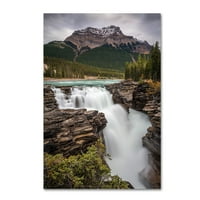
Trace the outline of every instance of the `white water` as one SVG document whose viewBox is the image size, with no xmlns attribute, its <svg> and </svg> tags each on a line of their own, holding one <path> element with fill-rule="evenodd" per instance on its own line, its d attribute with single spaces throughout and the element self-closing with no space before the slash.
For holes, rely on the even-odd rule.
<svg viewBox="0 0 200 200">
<path fill-rule="evenodd" d="M 55 92 L 55 97 L 58 103 L 59 107 L 59 109 L 72 108 L 84 108 L 101 110 L 110 106 L 113 105 L 112 96 L 105 88 L 99 87 L 85 87 L 81 88 L 73 87 L 71 91 L 71 95 L 68 96 L 63 93 L 62 93 L 60 88 L 53 88 L 54 94 Z"/>
<path fill-rule="evenodd" d="M 106 148 L 106 152 L 111 156 L 111 160 L 106 156 L 106 161 L 111 169 L 112 175 L 119 175 L 123 179 L 128 181 L 137 189 L 142 189 L 146 188 L 140 179 L 139 174 L 148 164 L 147 157 L 148 153 L 146 149 L 142 146 L 142 138 L 146 133 L 147 128 L 151 125 L 148 118 L 145 114 L 136 111 L 132 109 L 130 109 L 128 114 L 123 107 L 118 104 L 114 104 L 112 100 L 112 96 L 105 88 L 99 87 L 84 87 L 82 88 L 72 88 L 71 95 L 67 97 L 65 94 L 63 94 L 59 88 L 54 88 L 53 90 L 60 109 L 71 108 L 79 108 L 96 109 L 104 113 L 108 122 L 106 127 L 103 132 L 105 141 Z"/>
</svg>

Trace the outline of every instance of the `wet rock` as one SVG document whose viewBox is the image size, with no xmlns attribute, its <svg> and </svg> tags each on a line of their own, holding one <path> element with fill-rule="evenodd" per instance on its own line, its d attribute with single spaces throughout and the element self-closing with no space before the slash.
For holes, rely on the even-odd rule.
<svg viewBox="0 0 200 200">
<path fill-rule="evenodd" d="M 141 179 L 146 186 L 147 188 L 154 189 L 160 189 L 161 187 L 161 177 L 160 168 L 156 168 L 156 171 L 152 166 L 152 165 L 147 166 L 143 171 L 142 169 L 142 172 L 140 174 Z M 153 165 L 155 165 L 155 161 L 152 161 Z"/>
<path fill-rule="evenodd" d="M 70 95 L 71 93 L 71 87 L 69 86 L 56 86 L 56 87 L 61 89 L 63 93 L 67 94 L 65 95 Z"/>
<path fill-rule="evenodd" d="M 132 106 L 132 94 L 135 89 L 136 88 L 138 84 L 136 82 L 127 80 L 129 81 L 124 81 L 119 83 L 108 85 L 106 85 L 106 89 L 110 91 L 110 92 L 113 96 L 113 99 L 114 103 L 121 104 L 127 109 Z"/>
<path fill-rule="evenodd" d="M 44 96 L 43 94 L 44 98 L 44 112 L 48 112 L 53 110 L 57 108 L 57 103 L 55 99 L 53 91 L 51 90 L 51 86 L 48 86 L 48 85 L 44 87 L 44 94 L 43 92 Z"/>
<path fill-rule="evenodd" d="M 127 181 L 124 181 L 128 184 L 128 188 L 131 189 L 135 189 L 131 183 Z"/>
<path fill-rule="evenodd" d="M 160 138 L 159 136 L 155 134 L 150 134 L 148 133 L 142 138 L 143 144 L 148 150 L 154 154 L 159 155 L 160 155 Z"/>
<path fill-rule="evenodd" d="M 95 110 L 89 110 L 91 111 L 86 111 L 84 114 L 86 115 L 87 119 L 91 119 L 99 112 Z"/>
<path fill-rule="evenodd" d="M 146 172 L 144 177 L 145 179 L 149 184 L 152 188 L 160 188 L 161 185 L 160 180 L 160 165 L 161 139 L 160 126 L 161 122 L 160 101 L 160 93 L 159 91 L 155 93 L 151 87 L 147 84 L 140 84 L 134 92 L 133 95 L 133 108 L 137 110 L 141 111 L 147 114 L 149 117 L 152 124 L 152 127 L 151 127 L 147 129 L 147 133 L 142 139 L 143 144 L 150 152 L 149 163 L 150 167 L 147 167 Z"/>
</svg>

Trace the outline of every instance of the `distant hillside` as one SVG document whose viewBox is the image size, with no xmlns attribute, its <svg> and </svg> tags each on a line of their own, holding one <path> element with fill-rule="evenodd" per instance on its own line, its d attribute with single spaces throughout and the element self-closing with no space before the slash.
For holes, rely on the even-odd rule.
<svg viewBox="0 0 200 200">
<path fill-rule="evenodd" d="M 59 58 L 63 58 L 70 61 L 74 61 L 73 60 L 75 56 L 75 53 L 73 49 L 65 44 L 65 42 L 58 41 L 54 41 L 49 43 L 45 45 L 44 46 L 44 56 Z"/>
<path fill-rule="evenodd" d="M 82 63 L 99 67 L 106 68 L 110 68 L 115 69 L 124 70 L 125 62 L 129 62 L 132 61 L 130 54 L 123 50 L 114 48 L 115 47 L 107 46 L 101 46 L 103 47 L 98 47 L 87 51 L 78 56 L 76 60 L 81 63 Z"/>
<path fill-rule="evenodd" d="M 75 62 L 68 61 L 64 59 L 58 58 L 44 57 L 44 65 L 45 63 L 44 71 L 44 75 L 45 77 L 62 78 L 84 78 L 84 76 L 96 76 L 99 78 L 123 78 L 124 76 L 123 72 L 117 70 L 101 68 L 96 67 L 83 64 Z"/>
</svg>

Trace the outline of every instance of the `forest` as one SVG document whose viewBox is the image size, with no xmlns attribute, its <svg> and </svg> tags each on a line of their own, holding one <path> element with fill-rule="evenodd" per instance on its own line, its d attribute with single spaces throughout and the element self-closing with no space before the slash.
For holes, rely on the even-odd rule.
<svg viewBox="0 0 200 200">
<path fill-rule="evenodd" d="M 64 59 L 59 58 L 45 57 L 44 58 L 44 63 L 46 64 L 46 68 L 44 70 L 44 77 L 63 78 L 83 78 L 86 76 L 95 76 L 99 78 L 99 79 L 108 78 L 118 78 L 122 79 L 124 77 L 124 73 L 123 72 L 118 70 L 112 69 L 101 68 L 83 64 L 76 62 L 68 61 Z"/>
<path fill-rule="evenodd" d="M 124 65 L 127 60 L 128 62 L 132 61 L 132 59 L 130 54 L 124 50 L 115 48 L 111 46 L 106 45 L 99 47 L 98 47 L 85 52 L 78 56 L 77 61 L 78 62 L 85 64 L 103 68 L 117 69 L 118 70 L 124 71 Z"/>
<path fill-rule="evenodd" d="M 123 65 L 121 59 L 119 62 L 121 66 L 121 70 L 106 68 L 103 64 L 103 68 L 87 64 L 84 64 L 77 62 L 70 61 L 63 58 L 59 58 L 46 56 L 44 58 L 44 62 L 46 66 L 44 70 L 44 77 L 61 78 L 85 78 L 85 76 L 95 76 L 99 79 L 109 78 L 110 79 L 115 78 L 124 79 L 131 79 L 135 81 L 145 80 L 146 79 L 150 79 L 156 81 L 161 81 L 161 74 L 160 70 L 161 66 L 161 54 L 158 42 L 151 48 L 150 54 L 144 55 L 146 54 L 138 54 L 136 61 L 125 62 L 125 60 Z M 117 63 L 119 58 L 112 61 Z M 90 58 L 92 64 L 92 58 Z"/>
<path fill-rule="evenodd" d="M 57 58 L 62 58 L 70 61 L 74 61 L 73 60 L 75 56 L 75 53 L 72 48 L 68 47 L 64 42 L 58 42 L 54 41 L 44 45 L 44 56 L 52 57 Z"/>
<path fill-rule="evenodd" d="M 138 57 L 137 61 L 133 62 L 126 62 L 125 67 L 125 79 L 131 79 L 135 81 L 138 81 L 146 79 L 150 79 L 156 81 L 160 81 L 161 79 L 161 70 L 160 72 L 161 64 L 161 55 L 159 45 L 157 41 L 154 46 L 152 48 L 149 55 L 138 55 Z"/>
</svg>

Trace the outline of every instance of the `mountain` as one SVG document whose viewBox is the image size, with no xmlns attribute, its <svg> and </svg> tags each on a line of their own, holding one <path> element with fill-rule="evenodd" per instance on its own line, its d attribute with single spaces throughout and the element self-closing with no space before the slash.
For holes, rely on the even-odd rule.
<svg viewBox="0 0 200 200">
<path fill-rule="evenodd" d="M 120 70 L 124 70 L 125 62 L 135 61 L 133 60 L 137 59 L 138 54 L 149 54 L 152 47 L 147 41 L 141 41 L 131 36 L 124 35 L 119 27 L 111 25 L 111 26 L 101 28 L 101 29 L 89 27 L 85 29 L 74 31 L 71 36 L 67 37 L 64 41 L 53 41 L 49 43 L 44 45 L 44 56 L 52 57 L 63 58 L 70 61 L 74 61 L 98 67 L 109 68 Z"/>
<path fill-rule="evenodd" d="M 151 46 L 145 41 L 140 41 L 135 38 L 131 36 L 127 36 L 123 34 L 119 27 L 111 25 L 112 26 L 105 27 L 100 29 L 89 27 L 85 29 L 74 31 L 72 35 L 66 38 L 64 41 L 68 44 L 74 48 L 75 48 L 80 52 L 85 51 L 85 49 L 92 49 L 105 45 L 110 45 L 113 47 L 123 49 L 129 52 L 133 53 L 148 54 L 151 48 Z"/>
<path fill-rule="evenodd" d="M 69 46 L 65 44 L 67 43 L 60 41 L 54 41 L 44 45 L 44 56 L 60 58 L 65 58 L 66 60 L 73 61 L 74 58 L 76 54 L 74 50 Z"/>
<path fill-rule="evenodd" d="M 95 49 L 90 49 L 87 51 L 81 54 L 77 57 L 76 61 L 82 63 L 99 67 L 116 69 L 120 70 L 124 70 L 124 66 L 125 62 L 129 62 L 133 60 L 133 59 L 129 53 L 121 49 L 115 48 L 111 46 L 105 45 L 104 46 L 93 48 Z"/>
</svg>

